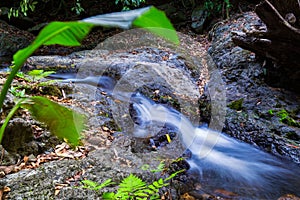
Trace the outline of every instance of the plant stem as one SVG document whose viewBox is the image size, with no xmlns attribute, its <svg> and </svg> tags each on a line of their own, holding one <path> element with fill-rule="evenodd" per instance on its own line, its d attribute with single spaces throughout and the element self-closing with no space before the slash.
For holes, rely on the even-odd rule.
<svg viewBox="0 0 300 200">
<path fill-rule="evenodd" d="M 12 69 L 12 70 L 9 75 L 4 85 L 3 86 L 0 96 L 0 109 L 2 112 L 2 107 L 6 96 L 12 82 L 17 73 L 21 67 L 23 63 L 19 66 L 15 65 Z"/>
<path fill-rule="evenodd" d="M 14 114 L 18 109 L 21 105 L 21 103 L 25 100 L 27 99 L 20 99 L 16 104 L 11 110 L 8 115 L 5 119 L 5 120 L 2 126 L 1 125 L 0 134 L 0 144 L 1 144 L 5 129 L 7 126 L 9 121 L 12 117 Z"/>
</svg>

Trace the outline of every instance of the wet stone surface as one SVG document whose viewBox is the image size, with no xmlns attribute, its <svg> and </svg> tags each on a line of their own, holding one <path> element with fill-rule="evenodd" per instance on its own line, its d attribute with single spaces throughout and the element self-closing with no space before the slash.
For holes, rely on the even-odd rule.
<svg viewBox="0 0 300 200">
<path fill-rule="evenodd" d="M 282 89 L 269 87 L 264 81 L 264 77 L 263 62 L 257 60 L 254 54 L 234 45 L 231 39 L 231 32 L 241 27 L 245 27 L 245 29 L 251 29 L 250 24 L 254 24 L 258 19 L 253 13 L 246 13 L 242 16 L 237 18 L 234 23 L 226 24 L 221 24 L 215 28 L 214 34 L 209 52 L 220 70 L 226 85 L 227 106 L 237 101 L 243 99 L 241 110 L 235 110 L 228 107 L 227 110 L 226 124 L 224 128 L 224 132 L 240 140 L 250 143 L 276 155 L 282 155 L 292 160 L 297 163 L 300 163 L 300 155 L 299 140 L 300 130 L 297 124 L 299 122 L 300 102 L 299 94 Z M 277 114 L 285 110 L 290 118 L 296 122 L 294 125 L 289 124 L 283 120 L 283 115 Z"/>
<path fill-rule="evenodd" d="M 126 127 L 126 120 L 116 123 L 117 113 L 113 110 L 120 102 L 112 97 L 110 88 L 102 87 L 101 80 L 93 79 L 88 82 L 84 81 L 73 84 L 69 83 L 58 83 L 59 87 L 64 88 L 68 85 L 74 88 L 66 93 L 66 98 L 70 98 L 75 105 L 66 105 L 69 107 L 88 116 L 88 124 L 89 129 L 85 134 L 84 144 L 91 150 L 87 157 L 81 160 L 72 160 L 64 159 L 43 164 L 33 170 L 22 170 L 16 173 L 7 175 L 1 179 L 1 186 L 8 186 L 11 190 L 6 197 L 10 199 L 21 199 L 25 198 L 36 199 L 44 198 L 49 199 L 62 199 L 74 197 L 81 199 L 91 198 L 96 199 L 101 199 L 101 193 L 72 186 L 79 186 L 81 180 L 86 179 L 100 183 L 107 179 L 112 178 L 114 182 L 119 182 L 132 172 L 150 184 L 155 178 L 160 176 L 160 172 L 156 173 L 151 173 L 141 169 L 146 163 L 151 169 L 155 169 L 161 161 L 171 162 L 181 156 L 185 150 L 173 129 L 167 127 L 163 128 L 157 136 L 150 138 L 140 139 L 132 137 L 131 127 Z M 82 78 L 90 75 L 97 76 L 105 75 L 117 81 L 123 80 L 135 87 L 123 88 L 117 85 L 118 89 L 124 89 L 125 99 L 128 92 L 132 95 L 138 92 L 142 93 L 158 102 L 170 107 L 179 107 L 178 99 L 185 96 L 187 101 L 199 98 L 199 92 L 196 82 L 198 77 L 190 73 L 183 58 L 175 57 L 171 59 L 166 58 L 173 53 L 153 48 L 145 48 L 127 53 L 111 54 L 106 51 L 98 50 L 75 53 L 68 57 L 31 57 L 23 70 L 38 69 L 56 69 L 60 72 L 78 72 L 78 77 Z M 168 189 L 175 200 L 181 194 L 177 191 L 190 190 L 188 178 L 184 174 L 180 180 L 174 180 L 171 187 L 162 190 L 164 194 Z M 181 162 L 177 167 L 173 166 L 170 173 L 183 168 L 187 169 L 189 164 Z M 176 87 L 172 88 L 173 82 L 165 83 L 164 78 L 168 78 L 169 76 L 178 80 Z M 148 70 L 144 66 L 152 68 L 156 76 L 140 73 Z M 132 68 L 138 71 L 132 70 L 131 78 L 123 78 Z M 134 112 L 127 111 L 130 105 L 126 105 L 127 114 L 134 116 Z M 183 89 L 186 94 L 173 94 Z M 55 196 L 55 188 L 59 188 L 59 193 Z M 140 82 L 138 84 L 133 78 L 138 77 Z M 73 181 L 69 181 L 71 177 L 78 177 Z M 117 188 L 107 188 L 106 190 L 112 191 Z M 166 134 L 169 134 L 171 141 L 167 139 Z M 145 83 L 154 83 L 156 84 L 145 85 Z M 129 115 L 127 120 L 132 120 Z M 183 182 L 185 186 L 181 186 Z"/>
<path fill-rule="evenodd" d="M 129 109 L 129 103 L 125 106 L 117 99 L 112 98 L 111 92 L 97 87 L 99 79 L 95 79 L 74 84 L 68 83 L 60 83 L 64 85 L 70 85 L 74 90 L 70 93 L 66 94 L 66 98 L 72 99 L 74 104 L 68 106 L 88 116 L 89 120 L 87 125 L 90 129 L 85 133 L 85 146 L 91 150 L 87 157 L 78 160 L 66 159 L 46 163 L 33 170 L 22 170 L 16 173 L 7 175 L 0 180 L 0 186 L 8 186 L 11 190 L 6 197 L 10 199 L 67 199 L 71 198 L 86 199 L 101 199 L 101 193 L 76 187 L 82 179 L 87 179 L 100 183 L 110 178 L 117 183 L 132 172 L 149 183 L 160 174 L 151 173 L 141 169 L 143 165 L 148 164 L 154 170 L 162 160 L 169 160 L 176 159 L 183 154 L 185 149 L 177 137 L 176 131 L 166 125 L 156 136 L 142 139 L 134 138 L 131 127 L 135 113 Z M 252 14 L 245 14 L 244 18 L 240 18 L 231 25 L 221 24 L 215 28 L 212 44 L 209 52 L 220 70 L 223 79 L 226 85 L 227 106 L 243 98 L 242 103 L 237 110 L 228 108 L 225 123 L 224 132 L 236 138 L 252 144 L 276 155 L 284 155 L 299 164 L 299 128 L 285 124 L 278 113 L 283 109 L 287 111 L 294 120 L 299 121 L 299 98 L 296 94 L 283 90 L 272 88 L 264 83 L 262 63 L 256 61 L 254 55 L 249 52 L 234 46 L 230 38 L 230 31 L 248 19 L 252 19 Z M 23 70 L 38 69 L 55 69 L 63 73 L 77 72 L 77 77 L 82 79 L 88 76 L 98 77 L 102 75 L 110 77 L 118 83 L 113 87 L 125 92 L 120 94 L 119 98 L 129 98 L 128 94 L 141 93 L 157 102 L 184 112 L 198 114 L 196 120 L 206 123 L 210 122 L 210 115 L 209 94 L 201 96 L 197 81 L 205 70 L 204 66 L 191 65 L 191 61 L 170 51 L 146 47 L 124 52 L 114 52 L 104 49 L 79 52 L 66 57 L 50 56 L 30 58 Z M 174 200 L 179 199 L 180 193 L 190 192 L 194 199 L 218 199 L 205 193 L 197 183 L 198 177 L 194 173 L 180 175 L 168 188 Z M 234 198 L 235 194 L 221 190 L 216 190 L 215 195 L 227 198 Z M 175 165 L 171 164 L 170 173 L 189 166 L 183 161 Z M 180 82 L 174 82 L 170 79 L 168 84 L 164 86 L 164 80 L 171 77 Z M 143 73 L 149 69 L 144 66 L 151 68 L 155 73 L 150 75 Z M 116 187 L 108 187 L 103 191 L 113 191 Z M 167 142 L 166 133 L 171 137 L 172 143 Z M 186 105 L 182 99 L 192 103 Z M 127 87 L 121 87 L 122 80 Z M 200 48 L 194 48 L 200 51 L 206 51 Z M 55 187 L 59 192 L 55 196 Z M 199 108 L 202 112 L 199 118 Z M 198 105 L 199 98 L 202 104 Z M 188 158 L 190 153 L 185 152 Z M 145 83 L 152 83 L 145 86 Z"/>
</svg>

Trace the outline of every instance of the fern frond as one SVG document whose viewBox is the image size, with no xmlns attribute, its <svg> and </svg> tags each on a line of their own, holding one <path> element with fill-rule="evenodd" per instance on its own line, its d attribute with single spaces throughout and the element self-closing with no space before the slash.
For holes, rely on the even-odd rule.
<svg viewBox="0 0 300 200">
<path fill-rule="evenodd" d="M 131 193 L 135 191 L 137 191 L 141 189 L 144 189 L 146 185 L 146 183 L 136 176 L 132 174 L 129 175 L 129 176 L 122 180 L 122 181 L 119 186 L 119 191 L 124 191 Z"/>
</svg>

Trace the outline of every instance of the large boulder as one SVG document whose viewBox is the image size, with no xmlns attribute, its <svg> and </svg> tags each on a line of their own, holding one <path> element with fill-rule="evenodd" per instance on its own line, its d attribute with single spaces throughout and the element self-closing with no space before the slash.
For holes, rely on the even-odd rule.
<svg viewBox="0 0 300 200">
<path fill-rule="evenodd" d="M 265 82 L 265 71 L 263 61 L 257 59 L 254 53 L 237 46 L 233 43 L 231 32 L 242 27 L 246 30 L 251 30 L 251 25 L 259 23 L 259 19 L 253 12 L 248 12 L 232 20 L 228 23 L 219 23 L 212 32 L 212 44 L 209 51 L 219 69 L 226 84 L 227 110 L 226 124 L 223 131 L 234 137 L 259 147 L 276 155 L 283 155 L 288 157 L 296 163 L 300 163 L 300 143 L 299 116 L 300 112 L 299 107 L 300 103 L 298 94 L 281 89 L 269 87 Z"/>
<path fill-rule="evenodd" d="M 0 57 L 7 56 L 11 56 L 20 49 L 24 48 L 29 45 L 34 38 L 34 35 L 33 35 L 26 31 L 21 30 L 15 27 L 8 24 L 4 21 L 0 20 Z"/>
</svg>

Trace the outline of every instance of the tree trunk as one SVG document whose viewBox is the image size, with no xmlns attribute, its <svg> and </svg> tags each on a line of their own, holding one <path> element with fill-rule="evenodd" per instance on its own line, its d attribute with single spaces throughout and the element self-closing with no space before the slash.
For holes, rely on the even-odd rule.
<svg viewBox="0 0 300 200">
<path fill-rule="evenodd" d="M 235 32 L 233 38 L 234 43 L 245 49 L 255 52 L 257 55 L 268 58 L 276 63 L 276 67 L 272 64 L 266 66 L 267 72 L 267 79 L 271 82 L 278 83 L 274 86 L 280 86 L 300 92 L 300 23 L 300 0 L 287 0 L 283 1 L 279 0 L 273 0 L 272 2 L 265 0 L 256 6 L 255 11 L 258 16 L 266 25 L 267 29 L 263 28 L 263 23 L 261 26 L 257 26 L 255 31 L 245 33 L 243 32 Z"/>
</svg>

